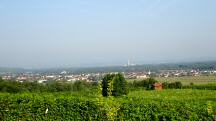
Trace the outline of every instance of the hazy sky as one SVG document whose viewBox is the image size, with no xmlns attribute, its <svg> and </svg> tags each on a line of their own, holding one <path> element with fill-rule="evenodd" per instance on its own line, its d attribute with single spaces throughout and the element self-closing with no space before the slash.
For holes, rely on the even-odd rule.
<svg viewBox="0 0 216 121">
<path fill-rule="evenodd" d="M 175 62 L 182 61 L 209 60 L 216 60 L 216 0 L 0 0 L 0 67 L 17 67 L 32 68 L 53 67 L 96 66 L 124 64 L 129 59 L 135 63 L 143 64 L 148 63 Z"/>
</svg>

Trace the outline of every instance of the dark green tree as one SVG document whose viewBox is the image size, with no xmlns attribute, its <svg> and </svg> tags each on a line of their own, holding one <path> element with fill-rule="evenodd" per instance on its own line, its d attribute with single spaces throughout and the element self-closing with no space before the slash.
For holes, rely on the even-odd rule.
<svg viewBox="0 0 216 121">
<path fill-rule="evenodd" d="M 113 96 L 117 96 L 126 95 L 128 92 L 127 83 L 123 75 L 119 73 L 117 74 L 108 74 L 103 78 L 102 85 L 102 95 L 106 97 L 107 96 L 109 96 L 109 92 L 113 92 L 112 93 L 111 95 Z M 112 88 L 110 87 L 111 85 L 112 87 Z"/>
<path fill-rule="evenodd" d="M 109 96 L 109 87 L 110 89 L 109 84 L 113 79 L 115 75 L 113 74 L 109 74 L 105 75 L 105 76 L 102 80 L 102 95 L 105 97 Z"/>
<path fill-rule="evenodd" d="M 119 74 L 116 74 L 114 79 L 113 80 L 113 88 L 112 95 L 115 96 L 127 95 L 128 91 L 128 87 L 127 82 L 122 74 L 118 73 Z"/>
</svg>

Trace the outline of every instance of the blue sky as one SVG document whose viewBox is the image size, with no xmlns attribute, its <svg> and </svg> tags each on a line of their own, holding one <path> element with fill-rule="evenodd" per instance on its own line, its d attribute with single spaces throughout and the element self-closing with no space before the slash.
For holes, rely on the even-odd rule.
<svg viewBox="0 0 216 121">
<path fill-rule="evenodd" d="M 188 61 L 216 60 L 216 13 L 216 0 L 60 0 L 0 0 L 0 67 L 19 67 L 30 68 L 69 67 L 92 66 L 121 65 L 127 62 L 128 59 L 135 63 L 141 64 L 150 63 L 175 62 Z"/>
</svg>

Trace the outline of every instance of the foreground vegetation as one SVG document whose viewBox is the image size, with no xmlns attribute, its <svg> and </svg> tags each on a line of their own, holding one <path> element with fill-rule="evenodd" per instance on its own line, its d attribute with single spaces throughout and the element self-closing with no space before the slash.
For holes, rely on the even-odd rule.
<svg viewBox="0 0 216 121">
<path fill-rule="evenodd" d="M 18 94 L 0 93 L 0 120 L 8 121 L 15 120 L 157 120 L 178 120 L 182 121 L 189 120 L 193 120 L 214 121 L 216 117 L 216 91 L 206 90 L 193 90 L 189 89 L 185 90 L 175 89 L 176 90 L 153 91 L 149 91 L 139 90 L 130 92 L 128 96 L 118 97 L 116 98 L 112 97 L 104 98 L 97 95 L 96 90 L 91 90 L 95 93 L 88 92 L 90 91 L 84 92 L 81 91 L 74 93 L 65 92 L 61 93 L 26 93 Z M 86 96 L 80 96 L 84 94 Z"/>
<path fill-rule="evenodd" d="M 162 121 L 166 120 L 171 121 L 175 120 L 182 121 L 191 120 L 212 121 L 216 121 L 216 90 L 215 85 L 183 85 L 179 82 L 163 83 L 163 86 L 167 86 L 165 90 L 159 91 L 153 90 L 152 86 L 158 81 L 152 78 L 146 80 L 130 82 L 128 85 L 129 91 L 128 95 L 123 95 L 128 93 L 123 93 L 120 95 L 114 95 L 117 91 L 124 92 L 120 85 L 125 85 L 124 79 L 119 75 L 115 76 L 107 75 L 113 78 L 104 78 L 105 89 L 102 84 L 85 82 L 86 81 L 72 83 L 62 82 L 53 82 L 46 84 L 31 83 L 29 82 L 20 83 L 15 81 L 10 81 L 0 80 L 0 120 L 8 121 L 15 120 L 17 121 L 22 120 L 70 120 L 74 121 L 81 120 L 100 121 L 127 120 Z M 108 94 L 104 98 L 102 91 L 107 88 Z M 120 79 L 123 83 L 116 83 Z"/>
</svg>

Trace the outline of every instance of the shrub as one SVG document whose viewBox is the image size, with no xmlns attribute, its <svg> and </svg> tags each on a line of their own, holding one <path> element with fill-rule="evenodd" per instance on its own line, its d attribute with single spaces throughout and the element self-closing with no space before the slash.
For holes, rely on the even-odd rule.
<svg viewBox="0 0 216 121">
<path fill-rule="evenodd" d="M 182 85 L 182 83 L 180 82 L 172 82 L 174 83 L 169 83 L 169 86 L 167 86 L 171 89 L 181 89 Z"/>
<path fill-rule="evenodd" d="M 102 94 L 104 97 L 111 96 L 118 96 L 125 95 L 129 92 L 128 91 L 127 83 L 123 75 L 118 73 L 119 74 L 108 74 L 103 78 L 102 83 Z"/>
<path fill-rule="evenodd" d="M 46 84 L 42 84 L 35 82 L 27 82 L 29 81 L 23 82 L 19 82 L 12 80 L 0 80 L 0 92 L 18 93 L 23 92 L 57 92 L 74 91 L 79 91 L 89 89 L 93 87 L 96 87 L 95 84 L 91 84 L 90 82 L 82 81 L 77 81 L 74 83 L 69 83 L 62 81 L 50 81 L 50 82 Z"/>
<path fill-rule="evenodd" d="M 212 101 L 213 102 L 207 102 L 199 99 L 195 101 L 193 100 L 173 100 L 159 99 L 157 100 L 138 97 L 123 97 L 120 99 L 118 98 L 108 97 L 114 99 L 112 100 L 105 98 L 103 101 L 105 107 L 105 113 L 101 108 L 94 99 L 90 98 L 73 97 L 73 96 L 66 94 L 56 94 L 46 93 L 39 94 L 35 93 L 13 94 L 4 94 L 0 93 L 0 120 L 5 121 L 18 120 L 16 121 L 35 120 L 45 121 L 56 120 L 85 120 L 92 121 L 115 120 L 125 120 L 123 121 L 131 120 L 135 120 L 150 121 L 148 120 L 161 121 L 165 120 L 171 121 L 175 120 L 184 121 L 198 120 L 207 121 L 215 121 L 214 117 L 216 113 L 216 103 Z"/>
<path fill-rule="evenodd" d="M 158 82 L 158 81 L 153 78 L 149 78 L 144 80 L 138 81 L 135 80 L 133 83 L 134 87 L 143 87 L 147 89 L 148 90 L 153 90 L 154 88 L 154 84 Z"/>
<path fill-rule="evenodd" d="M 19 120 L 45 120 L 43 121 L 57 120 L 98 120 L 102 118 L 103 116 L 99 110 L 99 108 L 95 102 L 90 100 L 78 99 L 72 98 L 68 96 L 61 96 L 55 97 L 48 95 L 44 94 L 39 96 L 39 94 L 33 96 L 32 94 L 23 94 L 25 95 L 20 95 L 6 96 L 0 97 L 0 108 L 1 106 L 0 115 L 0 120 L 4 121 Z"/>
<path fill-rule="evenodd" d="M 109 96 L 109 92 L 110 88 L 111 88 L 109 84 L 113 79 L 115 75 L 113 74 L 109 74 L 105 75 L 105 76 L 102 80 L 102 95 L 105 97 Z"/>
<path fill-rule="evenodd" d="M 163 82 L 162 85 L 163 89 L 168 89 L 169 87 L 169 83 L 167 82 Z"/>
<path fill-rule="evenodd" d="M 182 87 L 182 83 L 180 82 L 175 82 L 171 83 L 166 82 L 162 83 L 163 88 L 166 89 L 181 89 Z"/>
</svg>

